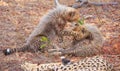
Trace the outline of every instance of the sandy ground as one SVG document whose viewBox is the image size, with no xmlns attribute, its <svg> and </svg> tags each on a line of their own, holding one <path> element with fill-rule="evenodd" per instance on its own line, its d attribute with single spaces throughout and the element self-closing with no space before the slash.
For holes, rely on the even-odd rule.
<svg viewBox="0 0 120 71">
<path fill-rule="evenodd" d="M 0 2 L 0 51 L 6 48 L 15 48 L 23 46 L 24 43 L 29 34 L 31 33 L 34 28 L 39 22 L 40 19 L 46 12 L 54 7 L 53 0 L 3 0 L 1 1 Z M 85 22 L 86 23 L 93 24 L 97 25 L 104 36 L 105 42 L 104 46 L 103 47 L 103 51 L 107 54 L 120 54 L 120 1 L 119 0 L 115 0 L 119 3 L 118 5 L 113 5 L 95 6 L 83 7 L 78 9 L 79 12 L 81 17 L 86 17 Z M 41 54 L 37 53 L 27 53 L 29 52 L 23 53 L 16 53 L 8 56 L 4 56 L 1 51 L 0 54 L 0 71 L 22 71 L 22 70 L 19 65 L 20 64 L 25 62 L 38 63 L 42 63 L 55 62 L 60 60 L 59 57 L 46 57 Z M 70 0 L 60 0 L 62 4 L 71 5 L 74 3 L 74 0 L 68 1 Z M 57 60 L 54 60 L 54 58 L 57 58 Z"/>
</svg>

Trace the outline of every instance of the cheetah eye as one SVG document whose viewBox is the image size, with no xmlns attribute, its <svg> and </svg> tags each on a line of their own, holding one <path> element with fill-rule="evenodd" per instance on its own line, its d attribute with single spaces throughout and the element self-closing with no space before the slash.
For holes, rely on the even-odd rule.
<svg viewBox="0 0 120 71">
<path fill-rule="evenodd" d="M 71 17 L 73 17 L 75 14 L 75 12 L 70 12 L 69 15 Z"/>
</svg>

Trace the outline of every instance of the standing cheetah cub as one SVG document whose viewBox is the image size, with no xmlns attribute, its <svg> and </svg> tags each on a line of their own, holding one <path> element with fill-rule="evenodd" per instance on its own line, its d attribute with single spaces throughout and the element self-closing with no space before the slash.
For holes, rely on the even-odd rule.
<svg viewBox="0 0 120 71">
<path fill-rule="evenodd" d="M 23 47 L 19 48 L 7 49 L 3 50 L 3 53 L 6 55 L 8 55 L 15 52 L 31 51 L 34 52 L 39 50 L 40 48 L 40 46 L 42 43 L 40 40 L 42 36 L 46 36 L 50 41 L 53 40 L 54 36 L 61 36 L 61 32 L 62 32 L 67 22 L 77 22 L 79 18 L 79 12 L 75 9 L 71 7 L 68 7 L 64 5 L 62 5 L 57 1 L 59 0 L 55 0 L 55 4 L 57 5 L 56 8 L 55 8 L 47 13 L 47 14 L 44 15 L 40 21 L 40 22 L 30 35 L 27 40 L 27 41 Z"/>
</svg>

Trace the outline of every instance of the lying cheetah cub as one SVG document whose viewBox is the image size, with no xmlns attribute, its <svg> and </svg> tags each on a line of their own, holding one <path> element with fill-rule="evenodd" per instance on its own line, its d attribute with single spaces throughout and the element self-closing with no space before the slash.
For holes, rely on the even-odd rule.
<svg viewBox="0 0 120 71">
<path fill-rule="evenodd" d="M 54 49 L 54 51 L 50 50 L 50 53 L 53 55 L 68 55 L 81 56 L 85 57 L 88 56 L 92 56 L 97 54 L 101 54 L 102 53 L 102 49 L 101 47 L 103 46 L 104 40 L 102 35 L 98 28 L 94 25 L 89 24 L 85 24 L 81 26 L 77 26 L 73 29 L 72 33 L 68 33 L 68 34 L 72 34 L 74 38 L 73 41 L 73 45 L 68 48 L 64 49 L 59 49 L 61 50 Z M 82 39 L 84 40 L 81 40 Z"/>
</svg>

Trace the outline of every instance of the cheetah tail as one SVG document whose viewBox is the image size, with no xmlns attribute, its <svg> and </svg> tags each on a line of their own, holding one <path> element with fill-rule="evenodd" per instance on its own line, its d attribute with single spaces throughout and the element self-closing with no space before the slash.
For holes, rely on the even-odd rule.
<svg viewBox="0 0 120 71">
<path fill-rule="evenodd" d="M 61 5 L 58 0 L 54 0 L 56 6 L 60 6 Z"/>
<path fill-rule="evenodd" d="M 16 52 L 23 52 L 28 50 L 29 46 L 27 45 L 22 46 L 24 47 L 18 48 L 11 48 L 13 49 L 8 48 L 3 50 L 4 55 L 9 55 Z"/>
</svg>

